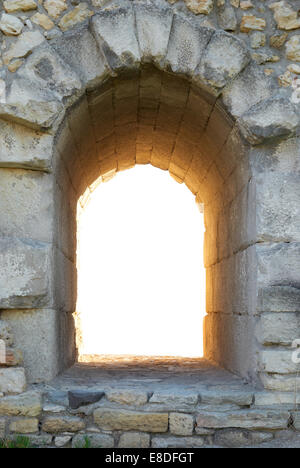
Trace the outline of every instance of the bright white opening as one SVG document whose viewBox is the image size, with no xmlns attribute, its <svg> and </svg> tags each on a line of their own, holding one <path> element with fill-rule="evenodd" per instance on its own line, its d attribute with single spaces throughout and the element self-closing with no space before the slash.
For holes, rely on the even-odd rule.
<svg viewBox="0 0 300 468">
<path fill-rule="evenodd" d="M 114 179 L 98 186 L 80 217 L 78 223 L 79 240 L 78 251 L 78 300 L 77 309 L 80 313 L 83 342 L 82 354 L 118 354 L 199 357 L 203 355 L 203 319 L 205 312 L 205 271 L 203 265 L 203 242 L 204 230 L 203 215 L 199 212 L 194 197 L 186 187 L 177 183 L 165 172 L 149 166 L 137 166 L 129 171 L 119 173 Z"/>
</svg>

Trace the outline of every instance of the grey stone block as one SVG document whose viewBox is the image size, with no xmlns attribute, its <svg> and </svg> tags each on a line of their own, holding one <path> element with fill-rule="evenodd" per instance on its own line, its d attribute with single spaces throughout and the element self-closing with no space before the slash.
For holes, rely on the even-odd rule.
<svg viewBox="0 0 300 468">
<path fill-rule="evenodd" d="M 266 77 L 262 70 L 259 69 L 256 64 L 250 63 L 233 81 L 226 86 L 222 93 L 222 99 L 228 111 L 235 117 L 239 117 L 246 112 L 253 106 L 261 101 L 270 97 L 272 92 L 272 87 L 271 80 Z"/>
<path fill-rule="evenodd" d="M 269 139 L 277 137 L 291 136 L 299 130 L 300 124 L 300 115 L 295 105 L 283 98 L 272 97 L 255 105 L 238 119 L 238 123 L 242 133 L 247 140 L 253 144 L 259 144 Z"/>
<path fill-rule="evenodd" d="M 79 407 L 89 405 L 97 402 L 101 399 L 104 394 L 103 390 L 99 392 L 94 392 L 82 390 L 73 390 L 68 392 L 69 406 L 73 409 L 78 409 Z"/>
<path fill-rule="evenodd" d="M 164 58 L 166 54 L 169 40 L 173 16 L 173 10 L 166 5 L 162 6 L 159 8 L 153 4 L 145 3 L 139 1 L 134 3 L 134 8 L 136 20 L 137 34 L 141 55 L 142 62 L 153 62 L 159 64 Z"/>
<path fill-rule="evenodd" d="M 205 50 L 200 63 L 195 72 L 195 81 L 207 87 L 212 92 L 218 96 L 226 84 L 238 75 L 246 66 L 250 59 L 249 53 L 244 43 L 237 38 L 225 32 L 219 31 L 215 32 Z"/>
<path fill-rule="evenodd" d="M 95 39 L 89 30 L 86 26 L 68 32 L 50 42 L 53 48 L 70 67 L 76 71 L 84 86 L 91 88 L 101 84 L 111 73 L 105 57 L 102 51 L 98 46 Z"/>
<path fill-rule="evenodd" d="M 168 50 L 165 62 L 172 72 L 192 76 L 192 75 L 199 63 L 202 56 L 213 33 L 213 29 L 204 27 L 200 27 L 197 23 L 178 14 L 176 14 L 173 21 L 168 48 Z"/>
<path fill-rule="evenodd" d="M 0 239 L 0 263 L 2 266 L 0 273 L 0 308 L 4 309 L 29 308 L 44 307 L 52 303 L 51 283 L 52 249 L 51 244 L 36 241 L 6 237 Z"/>
<path fill-rule="evenodd" d="M 134 13 L 132 8 L 121 7 L 109 10 L 103 10 L 92 18 L 92 27 L 97 41 L 103 51 L 110 66 L 114 71 L 121 70 L 125 68 L 135 68 L 140 62 L 140 54 L 139 47 L 135 31 L 135 20 Z"/>
</svg>

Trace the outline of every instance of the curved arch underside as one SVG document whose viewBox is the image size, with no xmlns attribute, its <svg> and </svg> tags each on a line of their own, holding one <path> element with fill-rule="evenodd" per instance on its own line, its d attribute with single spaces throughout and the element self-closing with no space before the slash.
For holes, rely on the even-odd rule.
<svg viewBox="0 0 300 468">
<path fill-rule="evenodd" d="M 151 66 L 145 66 L 138 72 L 109 80 L 102 86 L 89 92 L 70 112 L 58 140 L 57 148 L 62 158 L 68 163 L 70 172 L 81 171 L 80 177 L 75 178 L 81 180 L 79 194 L 88 187 L 93 188 L 93 182 L 108 179 L 118 172 L 132 167 L 136 164 L 149 164 L 168 171 L 180 183 L 184 182 L 197 197 L 198 201 L 207 203 L 215 197 L 217 193 L 223 193 L 229 178 L 238 177 L 235 171 L 242 165 L 244 174 L 241 184 L 245 183 L 249 175 L 247 159 L 245 155 L 244 144 L 233 121 L 211 95 L 197 88 L 182 78 L 162 72 Z M 227 197 L 233 197 L 228 192 Z"/>
</svg>

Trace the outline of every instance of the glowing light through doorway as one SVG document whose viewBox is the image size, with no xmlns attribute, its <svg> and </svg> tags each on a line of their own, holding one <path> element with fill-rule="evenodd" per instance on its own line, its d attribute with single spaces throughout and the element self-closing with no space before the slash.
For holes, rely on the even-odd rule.
<svg viewBox="0 0 300 468">
<path fill-rule="evenodd" d="M 120 173 L 110 181 L 99 185 L 78 220 L 79 243 L 78 248 L 78 311 L 80 311 L 84 354 L 116 354 L 186 356 L 203 356 L 202 324 L 205 308 L 205 271 L 203 265 L 203 238 L 204 232 L 203 215 L 199 213 L 194 197 L 186 187 L 177 183 L 165 172 L 149 166 L 137 166 L 131 170 Z"/>
</svg>

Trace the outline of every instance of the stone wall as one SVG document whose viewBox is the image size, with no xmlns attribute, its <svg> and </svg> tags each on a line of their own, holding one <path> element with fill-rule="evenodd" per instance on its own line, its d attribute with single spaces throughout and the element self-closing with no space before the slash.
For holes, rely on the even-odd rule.
<svg viewBox="0 0 300 468">
<path fill-rule="evenodd" d="M 291 342 L 298 337 L 299 295 L 300 196 L 299 142 L 300 114 L 298 102 L 297 27 L 296 1 L 291 8 L 286 3 L 189 1 L 183 2 L 124 2 L 70 5 L 63 1 L 6 0 L 0 28 L 3 32 L 0 97 L 0 319 L 13 329 L 17 349 L 21 349 L 29 383 L 48 381 L 76 359 L 74 317 L 76 310 L 76 219 L 77 201 L 82 206 L 97 184 L 136 164 L 151 164 L 169 172 L 180 183 L 185 183 L 195 196 L 197 203 L 204 205 L 206 230 L 205 263 L 207 270 L 207 316 L 205 327 L 205 356 L 250 381 L 274 391 L 294 392 L 298 367 L 291 359 Z M 6 393 L 11 378 L 17 380 L 24 371 L 19 365 L 13 369 L 1 369 L 0 392 Z"/>
<path fill-rule="evenodd" d="M 244 0 L 149 0 L 148 4 L 155 3 L 162 6 L 168 5 L 176 12 L 182 12 L 187 17 L 195 18 L 198 23 L 209 27 L 223 30 L 239 38 L 246 43 L 250 50 L 252 59 L 256 62 L 266 75 L 271 75 L 274 79 L 274 83 L 279 87 L 287 88 L 293 96 L 293 102 L 299 102 L 299 86 L 298 77 L 300 70 L 298 63 L 300 59 L 300 41 L 298 31 L 300 27 L 299 13 L 300 1 Z M 32 49 L 46 40 L 50 42 L 64 33 L 85 22 L 100 11 L 118 6 L 120 2 L 112 0 L 93 0 L 86 2 L 63 0 L 47 0 L 39 2 L 35 0 L 4 0 L 0 7 L 1 14 L 0 27 L 2 44 L 0 55 L 0 91 L 3 99 L 5 95 L 5 82 L 10 73 L 16 73 L 24 63 L 26 58 Z"/>
<path fill-rule="evenodd" d="M 197 392 L 185 391 L 181 392 L 171 391 L 149 393 L 139 390 L 113 389 L 106 392 L 95 390 L 70 392 L 56 390 L 40 391 L 29 391 L 17 396 L 8 396 L 0 399 L 0 437 L 13 438 L 16 434 L 28 437 L 32 444 L 41 447 L 81 447 L 85 445 L 87 437 L 92 447 L 99 448 L 194 448 L 217 447 L 242 447 L 266 445 L 271 447 L 283 441 L 289 446 L 299 439 L 299 414 L 292 410 L 293 404 L 281 399 L 281 405 L 273 406 L 269 394 L 264 392 L 253 393 L 244 389 L 204 391 Z"/>
</svg>

